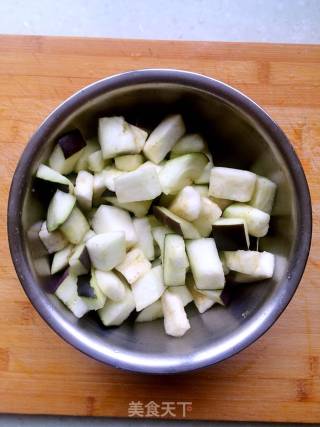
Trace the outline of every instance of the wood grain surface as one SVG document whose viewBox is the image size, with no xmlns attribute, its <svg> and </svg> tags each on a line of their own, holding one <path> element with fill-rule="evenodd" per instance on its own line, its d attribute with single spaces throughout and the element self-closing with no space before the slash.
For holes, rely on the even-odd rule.
<svg viewBox="0 0 320 427">
<path fill-rule="evenodd" d="M 192 410 L 186 414 L 189 419 L 320 422 L 320 229 L 319 225 L 320 165 L 320 46 L 195 42 L 139 41 L 63 38 L 1 36 L 0 41 L 0 285 L 0 411 L 10 413 L 128 416 L 129 401 L 139 401 L 145 404 L 151 401 L 192 401 Z M 260 340 L 238 355 L 216 366 L 194 373 L 167 377 L 127 373 L 95 362 L 62 341 L 42 320 L 27 299 L 15 275 L 8 249 L 6 230 L 6 205 L 11 178 L 20 155 L 32 133 L 53 108 L 75 91 L 98 79 L 121 71 L 151 67 L 174 67 L 203 73 L 235 86 L 263 106 L 280 125 L 291 140 L 305 168 L 313 199 L 314 227 L 312 251 L 302 282 L 293 300 L 275 325 Z M 182 417 L 181 411 L 177 411 L 176 417 Z"/>
</svg>

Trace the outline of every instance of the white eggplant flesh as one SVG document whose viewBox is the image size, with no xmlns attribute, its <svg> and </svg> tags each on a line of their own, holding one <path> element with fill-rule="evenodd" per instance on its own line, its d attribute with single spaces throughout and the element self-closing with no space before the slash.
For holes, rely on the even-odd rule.
<svg viewBox="0 0 320 427">
<path fill-rule="evenodd" d="M 40 164 L 37 170 L 36 177 L 44 180 L 53 182 L 58 184 L 67 185 L 69 186 L 69 192 L 72 193 L 73 191 L 73 185 L 69 179 L 55 170 L 43 164 Z"/>
<path fill-rule="evenodd" d="M 188 288 L 186 285 L 182 285 L 184 286 L 178 286 L 170 287 L 167 289 L 171 291 L 170 292 L 179 296 L 182 301 L 184 307 L 186 306 L 193 301 L 193 297 Z"/>
<path fill-rule="evenodd" d="M 92 205 L 93 193 L 93 186 L 94 178 L 92 174 L 84 170 L 78 172 L 75 185 L 75 195 L 80 206 L 83 210 L 87 210 L 91 209 Z"/>
<path fill-rule="evenodd" d="M 133 219 L 133 223 L 135 230 L 137 238 L 137 247 L 141 249 L 148 260 L 152 261 L 155 257 L 154 245 L 153 241 L 153 237 L 150 223 L 147 217 L 143 218 L 137 218 Z"/>
<path fill-rule="evenodd" d="M 91 154 L 99 150 L 100 146 L 97 139 L 96 138 L 92 138 L 92 139 L 87 140 L 87 144 L 75 166 L 74 170 L 75 172 L 79 172 L 81 170 L 87 170 L 88 168 L 88 159 Z"/>
<path fill-rule="evenodd" d="M 166 286 L 183 286 L 185 283 L 186 273 L 189 266 L 188 258 L 187 258 L 184 239 L 180 235 L 174 234 L 166 234 L 164 242 L 164 249 L 163 266 L 164 282 Z"/>
<path fill-rule="evenodd" d="M 123 117 L 105 117 L 99 119 L 98 133 L 98 137 L 104 159 L 109 159 L 124 154 L 138 153 L 139 150 L 135 142 L 135 136 L 130 125 L 125 121 Z"/>
<path fill-rule="evenodd" d="M 174 115 L 168 117 L 161 122 L 151 133 L 148 138 L 144 146 L 143 151 L 145 156 L 149 159 L 155 163 L 159 163 L 163 160 L 179 139 L 185 132 L 185 126 L 181 115 Z"/>
<path fill-rule="evenodd" d="M 173 147 L 171 153 L 173 153 L 176 155 L 181 155 L 189 153 L 200 152 L 204 152 L 208 150 L 207 145 L 201 135 L 197 134 L 187 134 L 180 138 L 177 142 Z"/>
<path fill-rule="evenodd" d="M 73 209 L 76 202 L 76 198 L 74 195 L 57 190 L 52 198 L 48 207 L 47 216 L 47 220 L 46 224 L 49 232 L 53 232 L 54 231 L 65 222 L 70 215 Z"/>
<path fill-rule="evenodd" d="M 122 263 L 116 266 L 116 270 L 122 274 L 126 279 L 129 284 L 132 284 L 147 273 L 151 268 L 151 264 L 144 254 L 141 249 L 137 248 L 133 248 L 127 253 L 125 258 Z"/>
<path fill-rule="evenodd" d="M 46 248 L 49 254 L 54 253 L 63 249 L 68 245 L 68 241 L 67 240 L 62 233 L 58 230 L 52 231 L 54 232 L 49 232 L 47 228 L 46 222 L 44 221 L 39 232 L 39 237 L 41 241 Z"/>
<path fill-rule="evenodd" d="M 153 212 L 157 219 L 170 228 L 176 233 L 182 235 L 186 239 L 196 239 L 200 237 L 199 233 L 193 224 L 176 215 L 172 212 L 166 208 L 158 206 L 153 206 Z"/>
<path fill-rule="evenodd" d="M 89 155 L 87 163 L 88 163 L 88 168 L 90 171 L 98 173 L 102 171 L 105 166 L 105 160 L 103 159 L 102 152 L 100 149 Z"/>
<path fill-rule="evenodd" d="M 162 266 L 157 266 L 148 271 L 147 273 L 134 283 L 132 285 L 132 289 L 134 300 L 135 300 L 136 310 L 140 311 L 151 304 L 158 300 L 161 296 L 165 289 L 163 278 Z"/>
<path fill-rule="evenodd" d="M 69 262 L 69 258 L 71 255 L 73 249 L 73 245 L 68 245 L 68 246 L 61 250 L 55 253 L 52 260 L 51 269 L 51 274 L 54 274 L 62 270 L 67 267 Z"/>
<path fill-rule="evenodd" d="M 275 183 L 270 180 L 266 178 L 261 176 L 257 176 L 257 178 L 253 195 L 249 203 L 252 206 L 265 212 L 270 215 L 271 213 L 275 197 L 277 187 Z"/>
<path fill-rule="evenodd" d="M 57 144 L 51 154 L 48 162 L 50 167 L 60 173 L 64 175 L 68 175 L 74 170 L 77 163 L 84 151 L 85 147 L 76 152 L 68 158 L 65 158 L 63 151 L 59 144 Z"/>
<path fill-rule="evenodd" d="M 135 304 L 133 296 L 131 290 L 126 286 L 125 297 L 120 301 L 113 301 L 109 298 L 103 308 L 98 310 L 98 314 L 102 322 L 105 326 L 116 326 L 120 325 L 128 318 L 131 313 L 135 308 Z"/>
<path fill-rule="evenodd" d="M 223 213 L 223 217 L 228 218 L 238 218 L 242 219 L 246 222 L 249 234 L 256 237 L 263 237 L 267 234 L 269 227 L 270 215 L 265 212 L 261 210 L 245 204 L 236 203 L 229 206 L 225 209 Z"/>
<path fill-rule="evenodd" d="M 159 178 L 156 167 L 150 162 L 144 164 L 135 170 L 131 172 L 124 173 L 116 178 L 114 181 L 116 195 L 120 203 L 134 202 L 154 199 L 160 195 L 162 191 Z"/>
<path fill-rule="evenodd" d="M 264 279 L 271 278 L 273 275 L 275 263 L 275 256 L 267 251 L 262 252 L 237 250 L 239 251 L 226 251 L 224 252 L 226 263 L 229 269 L 237 272 L 256 277 L 260 279 L 263 277 Z"/>
<path fill-rule="evenodd" d="M 126 155 L 120 156 L 115 158 L 115 167 L 119 170 L 123 171 L 128 172 L 135 170 L 144 163 L 144 157 L 140 154 L 135 154 L 131 155 Z"/>
<path fill-rule="evenodd" d="M 190 324 L 185 311 L 182 300 L 178 295 L 166 290 L 161 298 L 162 306 L 164 317 L 164 326 L 166 334 L 175 337 L 180 337 L 184 335 L 190 328 Z"/>
<path fill-rule="evenodd" d="M 79 208 L 75 206 L 72 211 L 68 218 L 62 225 L 60 229 L 63 234 L 68 240 L 71 243 L 76 245 L 80 243 L 83 239 L 85 235 L 89 230 L 90 228 L 89 224 L 86 218 Z"/>
<path fill-rule="evenodd" d="M 104 271 L 109 271 L 118 265 L 124 260 L 126 255 L 125 234 L 123 231 L 114 231 L 109 233 L 98 234 L 87 241 L 86 244 L 92 264 L 96 269 Z"/>
<path fill-rule="evenodd" d="M 201 209 L 201 198 L 199 193 L 194 188 L 190 186 L 186 186 L 177 195 L 169 206 L 169 210 L 175 214 L 186 220 L 191 222 L 195 220 L 199 217 Z"/>
<path fill-rule="evenodd" d="M 96 234 L 118 231 L 126 233 L 125 234 L 126 245 L 128 249 L 133 246 L 137 243 L 137 238 L 132 219 L 127 211 L 124 210 L 117 207 L 106 205 L 100 205 L 94 215 L 92 219 L 92 227 Z"/>
<path fill-rule="evenodd" d="M 126 286 L 124 282 L 120 278 L 118 275 L 111 271 L 106 272 L 99 270 L 95 270 L 95 274 L 97 283 L 101 290 L 106 296 L 108 298 L 116 302 L 121 301 L 125 298 L 126 294 Z"/>
<path fill-rule="evenodd" d="M 163 312 L 162 307 L 161 300 L 157 300 L 157 301 L 140 311 L 136 319 L 135 318 L 135 322 L 139 323 L 143 322 L 147 322 L 162 318 L 163 318 Z"/>
<path fill-rule="evenodd" d="M 110 196 L 112 197 L 103 197 L 102 200 L 103 202 L 107 202 L 122 209 L 126 210 L 134 214 L 134 216 L 138 218 L 142 218 L 146 216 L 149 210 L 152 203 L 152 201 L 151 200 L 147 201 L 131 202 L 125 203 L 120 203 L 116 197 Z"/>
<path fill-rule="evenodd" d="M 77 318 L 80 318 L 90 310 L 88 306 L 78 294 L 77 289 L 77 277 L 70 275 L 69 274 L 59 286 L 56 291 L 55 294 L 70 310 Z"/>
<path fill-rule="evenodd" d="M 221 261 L 213 238 L 201 238 L 201 239 L 186 241 L 186 248 L 189 260 L 191 269 L 197 288 L 202 289 L 223 289 L 225 282 L 225 278 Z"/>
<path fill-rule="evenodd" d="M 209 195 L 211 196 L 224 199 L 228 199 L 241 202 L 248 202 L 252 197 L 256 181 L 256 175 L 249 171 L 231 168 L 219 167 L 212 167 L 210 178 Z"/>
</svg>

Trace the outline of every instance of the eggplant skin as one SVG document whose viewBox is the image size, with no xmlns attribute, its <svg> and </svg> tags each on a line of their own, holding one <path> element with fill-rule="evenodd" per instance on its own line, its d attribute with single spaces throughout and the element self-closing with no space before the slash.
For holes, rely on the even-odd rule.
<svg viewBox="0 0 320 427">
<path fill-rule="evenodd" d="M 65 280 L 69 273 L 69 272 L 68 268 L 63 271 L 50 276 L 48 281 L 46 284 L 46 291 L 49 293 L 54 294 L 63 281 Z"/>
<path fill-rule="evenodd" d="M 32 192 L 43 205 L 47 208 L 53 196 L 57 190 L 67 193 L 69 193 L 69 184 L 63 184 L 45 180 L 41 178 L 35 177 L 34 176 L 32 184 Z"/>
<path fill-rule="evenodd" d="M 90 284 L 91 276 L 91 274 L 84 274 L 86 275 L 82 275 L 78 276 L 77 283 L 77 292 L 79 297 L 96 298 L 96 294 L 93 288 Z"/>
<path fill-rule="evenodd" d="M 85 269 L 90 270 L 91 264 L 91 262 L 88 251 L 86 247 L 87 246 L 85 246 L 82 252 L 79 257 L 79 260 L 81 264 L 82 264 Z"/>
<path fill-rule="evenodd" d="M 229 251 L 244 250 L 248 250 L 247 242 L 246 239 L 245 228 L 244 224 L 230 224 L 226 225 L 212 225 L 212 235 L 216 243 L 218 250 Z"/>
<path fill-rule="evenodd" d="M 76 153 L 86 146 L 86 143 L 79 129 L 75 129 L 63 135 L 58 139 L 57 143 L 60 147 L 61 148 L 65 158 L 66 159 L 70 157 L 74 154 Z"/>
<path fill-rule="evenodd" d="M 178 234 L 183 236 L 183 232 L 180 223 L 176 221 L 169 216 L 167 215 L 160 209 L 156 206 L 154 206 L 153 209 L 153 213 L 156 218 L 157 219 L 162 223 L 167 226 L 171 229 Z"/>
</svg>

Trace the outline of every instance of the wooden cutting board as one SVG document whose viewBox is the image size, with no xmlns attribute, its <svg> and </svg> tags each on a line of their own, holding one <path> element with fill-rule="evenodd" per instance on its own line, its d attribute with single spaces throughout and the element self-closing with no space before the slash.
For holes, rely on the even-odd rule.
<svg viewBox="0 0 320 427">
<path fill-rule="evenodd" d="M 190 419 L 320 422 L 320 242 L 319 211 L 320 177 L 320 46 L 153 41 L 140 41 L 64 38 L 2 36 L 0 40 L 0 256 L 0 411 L 8 413 L 128 416 L 129 403 L 139 401 L 144 405 L 171 401 L 175 407 L 176 418 L 182 417 L 182 406 L 176 402 L 193 402 L 185 416 Z M 313 245 L 308 265 L 299 289 L 286 311 L 268 333 L 252 346 L 226 362 L 198 372 L 174 376 L 156 376 L 127 373 L 95 362 L 68 345 L 53 332 L 38 315 L 26 298 L 16 277 L 8 250 L 6 230 L 6 206 L 10 181 L 20 155 L 31 135 L 51 110 L 74 92 L 93 81 L 121 71 L 151 67 L 170 67 L 195 71 L 224 81 L 238 88 L 264 107 L 285 131 L 293 143 L 306 171 L 313 199 L 314 223 Z"/>
</svg>

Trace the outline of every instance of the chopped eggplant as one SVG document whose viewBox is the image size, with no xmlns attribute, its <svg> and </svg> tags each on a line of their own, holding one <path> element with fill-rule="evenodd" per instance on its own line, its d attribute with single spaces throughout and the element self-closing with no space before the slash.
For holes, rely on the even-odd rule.
<svg viewBox="0 0 320 427">
<path fill-rule="evenodd" d="M 68 241 L 67 241 L 62 233 L 58 230 L 52 231 L 54 232 L 49 232 L 47 228 L 46 222 L 43 222 L 39 233 L 39 236 L 43 244 L 46 248 L 49 254 L 59 251 L 66 247 L 68 245 Z"/>
<path fill-rule="evenodd" d="M 59 138 L 55 147 L 49 159 L 49 166 L 53 169 L 65 175 L 71 173 L 74 169 L 78 161 L 84 150 L 86 143 L 81 134 L 79 130 L 76 129 L 65 134 Z"/>
<path fill-rule="evenodd" d="M 199 217 L 193 222 L 193 224 L 201 235 L 203 237 L 207 237 L 211 234 L 212 226 L 219 217 L 221 216 L 222 212 L 218 205 L 216 204 L 207 197 L 201 197 L 201 208 Z"/>
<path fill-rule="evenodd" d="M 202 184 L 193 184 L 191 187 L 198 192 L 200 196 L 204 197 L 208 197 L 208 193 L 209 189 L 208 185 Z"/>
<path fill-rule="evenodd" d="M 99 310 L 104 306 L 106 301 L 106 297 L 99 287 L 96 280 L 95 271 L 92 271 L 91 274 L 84 275 L 78 276 L 77 281 L 77 290 L 78 294 L 89 308 L 89 310 Z"/>
<path fill-rule="evenodd" d="M 193 298 L 187 286 L 185 285 L 181 286 L 176 286 L 168 288 L 169 291 L 170 289 L 170 292 L 175 294 L 179 296 L 182 301 L 184 307 L 186 306 L 193 301 Z"/>
<path fill-rule="evenodd" d="M 233 200 L 241 202 L 246 202 L 250 200 L 253 194 L 256 181 L 256 175 L 253 173 L 248 171 L 237 169 L 221 167 L 213 167 L 211 171 L 209 191 L 209 195 L 214 197 Z"/>
<path fill-rule="evenodd" d="M 271 213 L 275 196 L 277 187 L 275 183 L 265 177 L 257 176 L 256 182 L 253 195 L 249 203 L 252 206 L 265 212 L 270 215 Z"/>
<path fill-rule="evenodd" d="M 123 117 L 105 117 L 99 119 L 98 136 L 102 151 L 103 159 L 109 159 L 124 154 L 130 154 L 137 153 L 140 151 L 135 141 L 135 135 L 130 125 L 125 121 Z"/>
<path fill-rule="evenodd" d="M 225 279 L 222 264 L 213 238 L 201 238 L 201 239 L 186 241 L 186 248 L 189 260 L 191 269 L 196 285 L 197 289 L 222 289 L 225 283 Z"/>
<path fill-rule="evenodd" d="M 219 198 L 214 197 L 209 195 L 208 197 L 215 203 L 219 206 L 222 211 L 230 205 L 233 204 L 233 201 L 231 200 Z"/>
<path fill-rule="evenodd" d="M 164 242 L 163 272 L 164 278 L 164 282 L 166 286 L 183 286 L 185 283 L 186 272 L 189 264 L 185 249 L 185 243 L 183 239 L 180 235 L 174 234 L 166 234 Z"/>
<path fill-rule="evenodd" d="M 208 159 L 204 153 L 192 153 L 191 154 L 187 154 L 168 161 L 166 163 L 162 168 L 159 174 L 159 177 L 162 190 L 165 194 L 175 194 L 188 185 L 192 184 L 200 175 L 208 162 Z"/>
<path fill-rule="evenodd" d="M 243 219 L 227 218 L 220 218 L 212 225 L 212 234 L 215 240 L 218 249 L 226 251 L 233 251 L 241 249 L 245 250 L 249 248 L 249 237 L 246 223 Z"/>
<path fill-rule="evenodd" d="M 43 225 L 43 221 L 39 221 L 35 223 L 28 229 L 27 233 L 27 237 L 29 244 L 30 250 L 34 258 L 37 258 L 42 257 L 48 254 L 48 250 L 47 248 L 42 241 L 40 237 L 40 231 Z"/>
<path fill-rule="evenodd" d="M 160 250 L 161 257 L 162 261 L 164 257 L 164 245 L 165 237 L 168 233 L 169 234 L 173 232 L 166 226 L 158 226 L 152 228 L 152 232 L 153 238 Z"/>
<path fill-rule="evenodd" d="M 98 173 L 102 171 L 105 165 L 105 162 L 102 155 L 102 151 L 101 150 L 97 150 L 89 155 L 88 158 L 87 162 L 88 164 L 88 168 L 90 171 Z"/>
<path fill-rule="evenodd" d="M 69 258 L 72 252 L 73 247 L 72 245 L 68 245 L 68 246 L 61 250 L 56 252 L 53 257 L 52 263 L 51 266 L 51 273 L 52 275 L 64 269 L 68 266 L 69 260 Z"/>
<path fill-rule="evenodd" d="M 43 187 L 50 195 L 53 195 L 57 189 L 64 192 L 69 193 L 67 192 L 73 193 L 73 186 L 70 180 L 55 170 L 41 163 L 37 171 L 36 176 L 41 182 L 45 181 Z"/>
<path fill-rule="evenodd" d="M 184 335 L 190 328 L 190 324 L 185 311 L 182 300 L 177 294 L 173 293 L 169 290 L 166 290 L 163 294 L 161 298 L 162 306 L 164 317 L 164 327 L 167 334 L 174 337 L 180 337 Z"/>
<path fill-rule="evenodd" d="M 133 133 L 135 139 L 135 143 L 139 152 L 141 152 L 142 151 L 148 136 L 148 133 L 143 129 L 138 127 L 131 124 L 130 127 L 130 128 Z"/>
<path fill-rule="evenodd" d="M 96 298 L 96 293 L 94 287 L 90 286 L 91 274 L 83 274 L 78 276 L 77 281 L 77 291 L 79 296 L 82 297 L 92 298 Z"/>
<path fill-rule="evenodd" d="M 275 258 L 273 254 L 267 252 L 247 251 L 239 250 L 237 251 L 226 251 L 224 252 L 227 265 L 230 270 L 245 274 L 257 277 L 260 279 L 263 277 L 264 279 L 269 278 L 273 276 L 275 262 Z"/>
<path fill-rule="evenodd" d="M 142 322 L 147 322 L 162 318 L 163 318 L 163 312 L 162 307 L 161 300 L 157 300 L 157 301 L 140 311 L 136 319 L 135 318 L 135 322 L 141 323 Z"/>
<path fill-rule="evenodd" d="M 86 244 L 81 244 L 76 247 L 75 247 L 74 251 L 69 259 L 69 263 L 70 267 L 69 269 L 70 273 L 71 274 L 75 276 L 84 275 L 88 273 L 90 271 L 91 263 L 88 251 L 85 245 Z"/>
<path fill-rule="evenodd" d="M 98 310 L 98 314 L 104 326 L 116 326 L 121 324 L 128 318 L 130 314 L 135 308 L 135 302 L 131 291 L 126 285 L 125 290 L 125 297 L 120 301 L 113 301 L 109 298 L 102 309 Z"/>
<path fill-rule="evenodd" d="M 75 206 L 72 211 L 68 218 L 62 225 L 60 229 L 63 234 L 68 240 L 71 244 L 79 244 L 83 239 L 85 235 L 89 230 L 90 228 L 86 218 L 83 214 L 80 209 Z"/>
<path fill-rule="evenodd" d="M 116 194 L 119 202 L 123 203 L 151 200 L 157 197 L 161 194 L 161 187 L 156 167 L 151 162 L 147 162 L 132 172 L 123 173 L 114 180 Z"/>
<path fill-rule="evenodd" d="M 152 203 L 152 201 L 151 200 L 147 201 L 129 202 L 125 203 L 120 203 L 117 198 L 117 197 L 112 196 L 106 197 L 102 196 L 102 202 L 106 202 L 118 207 L 126 210 L 133 213 L 137 218 L 141 218 L 146 216 L 149 210 Z"/>
<path fill-rule="evenodd" d="M 143 276 L 134 283 L 132 285 L 132 291 L 137 311 L 140 311 L 154 302 L 158 300 L 161 296 L 165 289 L 163 278 L 162 266 L 156 266 L 150 270 Z"/>
<path fill-rule="evenodd" d="M 96 204 L 99 200 L 101 196 L 107 188 L 105 180 L 106 170 L 94 174 L 93 183 L 93 203 Z"/>
<path fill-rule="evenodd" d="M 82 153 L 74 168 L 75 172 L 79 172 L 81 170 L 87 170 L 88 168 L 88 159 L 91 154 L 99 150 L 100 146 L 97 139 L 96 138 L 92 138 L 87 141 L 87 144 Z"/>
<path fill-rule="evenodd" d="M 105 186 L 107 189 L 113 192 L 115 192 L 115 178 L 116 178 L 126 173 L 117 169 L 112 166 L 109 166 L 103 170 L 103 174 Z"/>
<path fill-rule="evenodd" d="M 98 234 L 90 239 L 86 242 L 86 246 L 88 250 L 91 262 L 94 267 L 99 270 L 105 271 L 109 271 L 121 263 L 125 258 L 126 253 L 125 250 L 125 235 L 124 231 L 112 231 L 102 234 Z"/>
<path fill-rule="evenodd" d="M 150 222 L 147 217 L 145 218 L 137 218 L 133 219 L 133 223 L 135 230 L 137 238 L 137 247 L 141 249 L 148 260 L 152 261 L 155 257 L 153 239 Z"/>
<path fill-rule="evenodd" d="M 100 205 L 94 215 L 92 219 L 92 228 L 97 234 L 111 232 L 116 231 L 120 231 L 125 233 L 126 246 L 129 248 L 135 245 L 137 241 L 137 238 L 133 224 L 133 222 L 128 212 L 116 207 L 112 206 L 104 205 Z"/>
<path fill-rule="evenodd" d="M 115 158 L 115 167 L 119 170 L 123 171 L 128 172 L 135 170 L 144 163 L 144 159 L 142 155 L 140 154 L 134 154 L 132 155 L 126 155 L 120 156 Z"/>
<path fill-rule="evenodd" d="M 268 231 L 269 225 L 270 215 L 258 209 L 251 206 L 244 204 L 236 203 L 229 206 L 224 210 L 223 217 L 228 218 L 239 218 L 245 220 L 248 230 L 249 234 L 256 237 L 262 237 L 266 235 Z"/>
<path fill-rule="evenodd" d="M 87 210 L 91 209 L 92 205 L 93 193 L 93 186 L 94 178 L 92 174 L 84 170 L 79 172 L 76 179 L 75 192 L 76 197 L 79 204 L 82 209 Z"/>
<path fill-rule="evenodd" d="M 55 292 L 55 294 L 72 312 L 76 317 L 80 318 L 89 311 L 89 307 L 87 305 L 83 300 L 78 294 L 77 289 L 77 277 L 68 274 L 64 279 Z"/>
<path fill-rule="evenodd" d="M 180 139 L 179 139 L 177 143 L 173 146 L 171 153 L 175 154 L 180 155 L 197 152 L 205 152 L 207 149 L 207 145 L 201 135 L 197 134 L 187 134 Z"/>
<path fill-rule="evenodd" d="M 206 154 L 209 160 L 207 164 L 203 170 L 201 174 L 194 182 L 199 185 L 200 184 L 204 185 L 205 184 L 209 184 L 210 180 L 211 170 L 214 166 L 211 153 L 207 152 Z"/>
<path fill-rule="evenodd" d="M 141 277 L 145 275 L 151 268 L 151 264 L 144 254 L 141 249 L 137 248 L 132 248 L 126 255 L 125 260 L 115 267 L 117 271 L 119 271 L 126 279 L 128 283 L 132 285 L 135 282 Z"/>
<path fill-rule="evenodd" d="M 170 211 L 166 208 L 158 206 L 153 206 L 153 212 L 156 218 L 164 224 L 166 225 L 178 234 L 182 235 L 185 239 L 196 239 L 200 237 L 199 233 L 193 225 L 189 222 L 179 217 Z"/>
<path fill-rule="evenodd" d="M 195 305 L 199 312 L 200 313 L 202 314 L 212 307 L 216 302 L 215 300 L 206 295 L 196 287 L 192 277 L 188 274 L 187 285 Z"/>
<path fill-rule="evenodd" d="M 46 221 L 48 231 L 51 232 L 55 231 L 59 226 L 65 222 L 70 215 L 73 209 L 76 202 L 76 197 L 68 193 L 63 192 L 59 190 L 57 190 L 50 203 L 48 208 L 47 215 L 47 223 Z"/>
<path fill-rule="evenodd" d="M 113 301 L 121 301 L 125 298 L 126 294 L 126 287 L 125 283 L 121 279 L 121 278 L 111 271 L 105 272 L 106 271 L 95 270 L 95 275 L 97 283 L 100 288 L 105 295 Z"/>
<path fill-rule="evenodd" d="M 174 115 L 168 117 L 161 122 L 151 133 L 148 138 L 144 146 L 143 151 L 146 157 L 155 163 L 159 163 L 165 158 L 168 153 L 179 139 L 185 132 L 185 126 L 181 115 Z"/>
<path fill-rule="evenodd" d="M 201 209 L 201 199 L 200 195 L 194 188 L 190 186 L 186 186 L 181 190 L 171 203 L 169 207 L 170 211 L 184 219 L 191 222 L 195 220 L 199 217 Z"/>
</svg>

